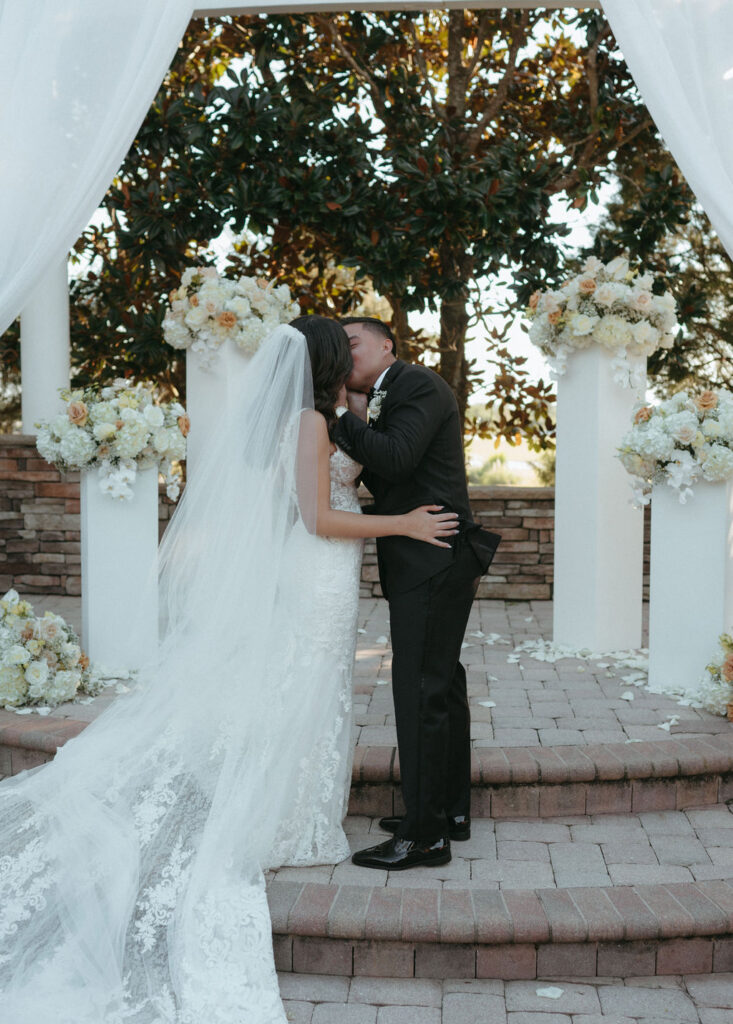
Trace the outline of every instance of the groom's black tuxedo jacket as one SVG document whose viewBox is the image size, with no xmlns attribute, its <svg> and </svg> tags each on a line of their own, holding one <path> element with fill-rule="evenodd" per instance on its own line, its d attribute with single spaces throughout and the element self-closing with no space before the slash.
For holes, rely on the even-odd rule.
<svg viewBox="0 0 733 1024">
<path fill-rule="evenodd" d="M 454 395 L 447 383 L 431 369 L 397 360 L 389 369 L 379 389 L 385 392 L 378 417 L 368 424 L 350 412 L 343 413 L 335 428 L 334 441 L 363 467 L 362 479 L 374 498 L 374 505 L 366 510 L 377 514 L 402 514 L 422 505 L 440 505 L 459 514 L 460 534 L 451 540 L 451 548 L 442 548 L 402 536 L 377 538 L 380 579 L 385 595 L 410 590 L 452 564 L 459 544 L 470 542 L 483 573 L 488 567 L 499 540 L 498 536 L 482 530 L 472 521 L 465 474 L 460 415 Z"/>
</svg>

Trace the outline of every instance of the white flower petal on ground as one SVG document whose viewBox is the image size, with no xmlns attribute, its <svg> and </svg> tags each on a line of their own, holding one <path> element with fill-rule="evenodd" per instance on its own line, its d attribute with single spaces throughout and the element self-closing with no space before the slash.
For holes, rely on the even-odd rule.
<svg viewBox="0 0 733 1024">
<path fill-rule="evenodd" d="M 388 640 L 387 636 L 382 635 L 378 637 L 377 637 L 375 642 L 378 643 L 383 644 L 387 644 Z"/>
<path fill-rule="evenodd" d="M 489 708 L 493 708 L 497 706 L 495 702 L 489 700 L 485 701 L 480 701 L 477 703 L 481 706 Z"/>
<path fill-rule="evenodd" d="M 389 684 L 388 680 L 379 679 L 375 681 L 377 686 L 389 685 Z"/>
<path fill-rule="evenodd" d="M 536 989 L 536 994 L 541 997 L 545 998 L 556 999 L 560 998 L 564 994 L 564 989 L 554 986 L 542 988 Z"/>
<path fill-rule="evenodd" d="M 631 691 L 626 691 L 620 695 L 620 699 L 627 701 L 632 701 L 635 699 L 635 695 Z"/>
</svg>

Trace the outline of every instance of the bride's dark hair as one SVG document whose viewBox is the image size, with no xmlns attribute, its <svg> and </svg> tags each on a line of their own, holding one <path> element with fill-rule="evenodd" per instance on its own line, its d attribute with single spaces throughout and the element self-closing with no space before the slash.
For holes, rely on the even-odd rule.
<svg viewBox="0 0 733 1024">
<path fill-rule="evenodd" d="M 290 326 L 301 332 L 306 338 L 311 365 L 315 409 L 325 417 L 330 435 L 337 420 L 335 409 L 339 391 L 352 372 L 353 366 L 349 338 L 344 329 L 338 322 L 319 315 L 305 315 L 297 318 L 290 322 Z"/>
</svg>

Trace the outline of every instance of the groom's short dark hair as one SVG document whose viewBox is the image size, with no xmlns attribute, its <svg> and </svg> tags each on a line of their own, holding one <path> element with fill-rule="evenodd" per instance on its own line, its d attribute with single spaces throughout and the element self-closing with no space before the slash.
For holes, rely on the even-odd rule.
<svg viewBox="0 0 733 1024">
<path fill-rule="evenodd" d="M 392 354 L 397 356 L 397 341 L 391 328 L 385 323 L 378 318 L 366 316 L 351 316 L 340 319 L 340 323 L 345 327 L 350 324 L 366 324 L 383 337 L 390 339 L 392 343 Z"/>
</svg>

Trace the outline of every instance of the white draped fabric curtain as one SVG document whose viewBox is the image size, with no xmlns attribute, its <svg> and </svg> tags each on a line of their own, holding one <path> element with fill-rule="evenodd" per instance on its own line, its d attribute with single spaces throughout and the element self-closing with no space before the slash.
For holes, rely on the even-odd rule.
<svg viewBox="0 0 733 1024">
<path fill-rule="evenodd" d="M 602 0 L 603 8 L 622 53 L 649 110 L 675 160 L 708 216 L 729 254 L 733 257 L 733 0 Z"/>
<path fill-rule="evenodd" d="M 192 0 L 0 0 L 0 334 L 21 311 L 29 292 L 49 268 L 58 266 L 91 218 L 123 160 L 171 62 L 193 10 Z"/>
</svg>

